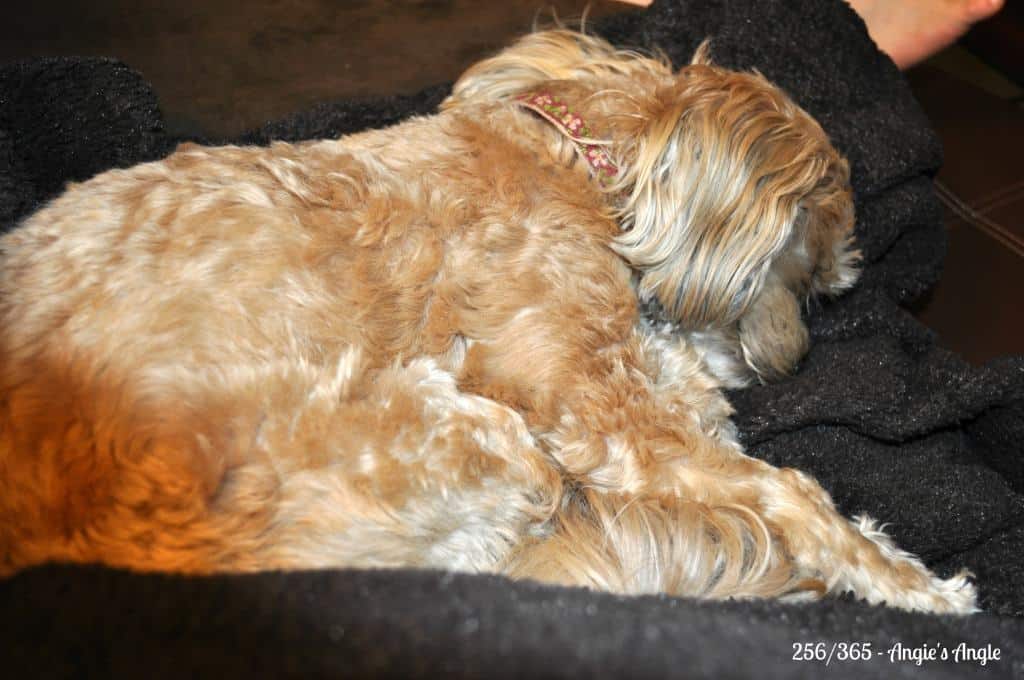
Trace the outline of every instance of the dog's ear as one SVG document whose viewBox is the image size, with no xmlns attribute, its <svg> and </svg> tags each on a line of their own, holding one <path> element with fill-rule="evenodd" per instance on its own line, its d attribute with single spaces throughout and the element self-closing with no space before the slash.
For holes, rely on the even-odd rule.
<svg viewBox="0 0 1024 680">
<path fill-rule="evenodd" d="M 808 349 L 808 333 L 801 316 L 801 302 L 817 294 L 836 295 L 853 285 L 859 273 L 856 267 L 860 254 L 851 248 L 853 223 L 853 202 L 849 184 L 848 164 L 834 151 L 832 160 L 824 166 L 824 171 L 800 202 L 789 241 L 774 259 L 760 290 L 737 322 L 738 338 L 745 362 L 761 381 L 771 381 L 785 377 Z"/>
<path fill-rule="evenodd" d="M 783 378 L 791 372 L 808 348 L 809 335 L 801 314 L 804 302 L 816 294 L 835 295 L 851 286 L 857 280 L 859 252 L 851 248 L 852 198 L 841 184 L 832 185 L 825 179 L 817 190 L 802 201 L 788 243 L 773 260 L 755 295 L 735 322 L 683 329 L 690 343 L 704 359 L 708 368 L 726 387 L 741 388 L 755 381 L 770 382 Z"/>
<path fill-rule="evenodd" d="M 774 260 L 790 242 L 803 199 L 824 172 L 829 160 L 820 147 L 828 142 L 816 124 L 812 129 L 792 112 L 796 107 L 759 75 L 732 72 L 707 65 L 707 44 L 699 49 L 695 64 L 682 68 L 674 86 L 657 91 L 644 114 L 647 121 L 630 150 L 619 183 L 626 196 L 620 208 L 624 231 L 616 240 L 615 250 L 640 271 L 640 295 L 657 298 L 670 315 L 688 329 L 736 323 L 758 294 Z"/>
<path fill-rule="evenodd" d="M 855 220 L 853 199 L 849 184 L 849 169 L 845 159 L 840 158 L 830 165 L 828 175 L 824 177 L 805 200 L 807 223 L 805 231 L 811 277 L 809 285 L 811 293 L 835 296 L 852 287 L 859 277 L 860 251 L 854 248 L 852 234 Z"/>
</svg>

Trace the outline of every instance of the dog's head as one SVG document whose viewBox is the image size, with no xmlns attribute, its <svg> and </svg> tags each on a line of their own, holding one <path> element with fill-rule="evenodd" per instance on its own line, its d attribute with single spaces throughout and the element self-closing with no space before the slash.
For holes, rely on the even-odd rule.
<svg viewBox="0 0 1024 680">
<path fill-rule="evenodd" d="M 851 248 L 854 217 L 848 166 L 816 121 L 760 74 L 731 71 L 711 64 L 707 44 L 700 46 L 691 63 L 674 73 L 665 60 L 617 50 L 601 39 L 563 30 L 534 33 L 495 57 L 475 65 L 458 81 L 446 107 L 469 101 L 510 99 L 527 90 L 570 82 L 588 92 L 578 108 L 604 119 L 609 151 L 621 170 L 607 190 L 617 205 L 623 230 L 612 247 L 636 269 L 639 298 L 654 301 L 689 335 L 708 360 L 709 367 L 728 385 L 739 386 L 754 378 L 770 380 L 787 374 L 807 350 L 807 331 L 800 314 L 804 302 L 815 295 L 836 295 L 856 282 L 858 253 Z"/>
</svg>

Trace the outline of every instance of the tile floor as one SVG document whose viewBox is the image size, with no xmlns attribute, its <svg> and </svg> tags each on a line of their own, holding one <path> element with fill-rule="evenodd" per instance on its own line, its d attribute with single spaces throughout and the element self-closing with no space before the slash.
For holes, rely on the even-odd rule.
<svg viewBox="0 0 1024 680">
<path fill-rule="evenodd" d="M 1024 162 L 1024 110 L 1021 87 L 967 52 L 956 48 L 907 74 L 914 92 L 944 143 L 945 163 L 936 179 L 949 231 L 949 249 L 942 278 L 919 307 L 917 317 L 938 332 L 941 344 L 954 349 L 974 363 L 982 363 L 993 357 L 1024 354 Z M 1017 61 L 1024 61 L 1024 40 Z"/>
</svg>

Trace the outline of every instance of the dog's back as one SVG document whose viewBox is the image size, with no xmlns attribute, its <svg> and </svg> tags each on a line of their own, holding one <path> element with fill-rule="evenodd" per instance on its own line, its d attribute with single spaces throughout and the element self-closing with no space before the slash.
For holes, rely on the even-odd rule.
<svg viewBox="0 0 1024 680">
<path fill-rule="evenodd" d="M 424 415 L 340 417 L 336 409 L 309 420 L 309 404 L 329 393 L 337 402 L 374 372 L 419 357 L 431 357 L 449 371 L 466 357 L 465 328 L 498 324 L 521 308 L 555 246 L 570 260 L 585 261 L 590 250 L 604 261 L 617 261 L 596 235 L 615 227 L 597 208 L 548 234 L 552 221 L 539 214 L 582 205 L 571 182 L 531 183 L 535 160 L 463 109 L 340 140 L 255 148 L 185 146 L 163 161 L 110 172 L 72 187 L 0 241 L 0 549 L 0 570 L 51 559 L 98 560 L 140 568 L 203 570 L 274 563 L 261 551 L 280 505 L 295 501 L 299 494 L 285 494 L 281 480 L 296 470 L 316 468 L 346 445 L 353 454 L 394 446 L 392 429 Z M 327 442 L 309 446 L 293 441 L 299 421 Z M 277 447 L 260 440 L 281 421 L 292 423 Z M 380 543 L 365 541 L 344 559 L 354 563 Z M 415 562 L 382 551 L 381 564 Z M 412 384 L 395 388 L 407 398 L 418 390 Z"/>
</svg>

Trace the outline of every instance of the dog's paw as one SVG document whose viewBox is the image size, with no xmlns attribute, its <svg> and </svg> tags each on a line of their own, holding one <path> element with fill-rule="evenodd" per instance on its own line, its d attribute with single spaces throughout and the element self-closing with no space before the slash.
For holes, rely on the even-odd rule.
<svg viewBox="0 0 1024 680">
<path fill-rule="evenodd" d="M 943 579 L 936 577 L 931 577 L 930 602 L 927 611 L 964 615 L 976 613 L 981 611 L 977 604 L 977 594 L 975 586 L 970 580 L 971 574 L 965 569 L 948 579 Z"/>
<path fill-rule="evenodd" d="M 853 521 L 859 532 L 878 547 L 882 555 L 890 564 L 888 572 L 883 579 L 881 574 L 874 574 L 866 593 L 855 592 L 873 602 L 881 602 L 907 610 L 964 615 L 979 612 L 976 588 L 970 580 L 971 574 L 965 569 L 948 579 L 937 577 L 915 556 L 898 548 L 884 530 L 884 526 L 866 516 L 858 516 Z"/>
<path fill-rule="evenodd" d="M 975 586 L 970 580 L 970 573 L 965 570 L 948 579 L 943 579 L 933 575 L 918 563 L 912 566 L 919 567 L 925 576 L 925 587 L 907 588 L 884 600 L 885 604 L 909 610 L 939 614 L 968 615 L 981 611 L 977 605 L 977 595 Z"/>
</svg>

